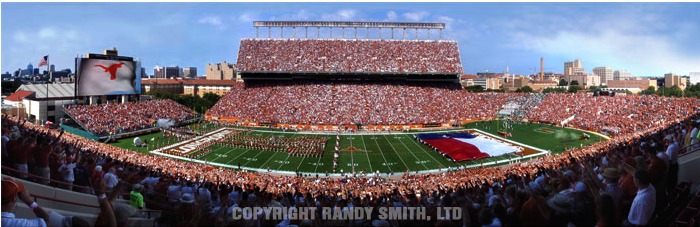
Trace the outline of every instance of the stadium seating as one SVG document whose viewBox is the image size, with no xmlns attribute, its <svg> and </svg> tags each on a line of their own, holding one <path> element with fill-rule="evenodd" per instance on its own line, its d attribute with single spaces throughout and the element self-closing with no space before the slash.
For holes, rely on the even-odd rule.
<svg viewBox="0 0 700 227">
<path fill-rule="evenodd" d="M 179 122 L 190 119 L 197 116 L 195 112 L 184 106 L 169 99 L 151 100 L 139 102 L 120 103 L 116 104 L 86 105 L 73 105 L 65 107 L 66 113 L 74 120 L 78 122 L 85 127 L 89 131 L 96 135 L 120 134 L 146 128 L 154 127 L 157 120 L 163 118 L 170 119 Z"/>
<path fill-rule="evenodd" d="M 428 73 L 457 74 L 461 73 L 462 69 L 457 42 L 451 41 L 411 40 L 357 40 L 335 39 L 242 39 L 237 62 L 237 69 L 244 72 L 300 72 L 367 73 Z"/>
<path fill-rule="evenodd" d="M 690 98 L 672 98 L 649 95 L 641 96 L 616 96 L 612 97 L 604 96 L 592 97 L 586 94 L 578 93 L 574 94 L 549 94 L 537 107 L 530 110 L 527 116 L 530 121 L 559 124 L 571 116 L 576 116 L 567 125 L 586 130 L 601 132 L 613 135 L 619 135 L 634 132 L 654 126 L 677 121 L 683 116 L 694 112 L 697 107 L 697 100 Z"/>
<path fill-rule="evenodd" d="M 237 85 L 213 107 L 207 111 L 207 115 L 220 118 L 233 117 L 244 121 L 274 123 L 332 125 L 359 123 L 365 125 L 394 125 L 440 123 L 447 123 L 452 120 L 495 118 L 508 102 L 522 102 L 517 112 L 530 121 L 555 124 L 559 125 L 567 118 L 575 116 L 567 125 L 586 130 L 590 130 L 615 135 L 633 132 L 656 125 L 672 122 L 689 113 L 697 106 L 695 99 L 685 98 L 672 98 L 653 96 L 636 96 L 594 97 L 583 94 L 555 94 L 528 96 L 518 93 L 471 93 L 443 84 L 435 84 L 425 83 L 421 85 L 402 83 L 385 84 L 379 83 L 344 82 L 266 82 L 253 85 Z"/>
<path fill-rule="evenodd" d="M 459 119 L 479 119 L 496 117 L 496 112 L 509 100 L 524 94 L 471 93 L 457 88 L 450 84 L 437 84 L 425 83 L 419 84 L 397 83 L 327 82 L 268 82 L 245 86 L 241 84 L 233 87 L 230 93 L 225 96 L 205 114 L 215 117 L 235 117 L 244 121 L 276 123 L 330 125 L 350 124 L 377 125 L 397 125 L 435 123 L 443 123 Z"/>
</svg>

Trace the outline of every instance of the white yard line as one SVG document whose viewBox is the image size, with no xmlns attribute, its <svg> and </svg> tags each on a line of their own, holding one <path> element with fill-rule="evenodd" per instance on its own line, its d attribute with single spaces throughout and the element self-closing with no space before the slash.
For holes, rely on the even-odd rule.
<svg viewBox="0 0 700 227">
<path fill-rule="evenodd" d="M 394 152 L 399 158 L 402 162 L 407 170 L 410 171 L 411 171 L 410 167 L 407 165 L 401 156 L 391 143 L 386 137 L 387 136 L 383 136 L 383 138 L 389 142 L 389 144 Z M 376 143 L 378 147 L 380 146 L 375 138 L 375 143 Z"/>
<path fill-rule="evenodd" d="M 215 155 L 217 154 L 213 154 L 218 150 L 223 148 L 225 147 L 220 147 L 216 149 L 208 154 L 208 155 L 211 154 Z M 210 160 L 210 162 L 213 162 L 218 159 L 222 157 L 222 155 L 218 155 L 217 158 Z M 227 155 L 227 154 L 231 152 L 231 150 L 228 150 L 230 151 L 226 153 L 226 157 Z"/>
<path fill-rule="evenodd" d="M 281 162 L 280 165 L 276 170 L 280 170 L 281 168 L 281 167 L 285 165 L 285 163 L 291 155 L 290 156 L 287 152 L 287 156 L 284 161 Z"/>
<path fill-rule="evenodd" d="M 245 149 L 245 151 L 244 151 L 236 157 L 228 161 L 230 162 L 226 163 L 227 164 L 228 164 L 234 160 L 238 159 L 240 157 L 249 151 L 252 151 L 249 149 Z M 231 148 L 233 151 L 233 149 L 237 149 L 238 148 L 234 148 L 228 147 Z"/>
<path fill-rule="evenodd" d="M 273 157 L 277 156 L 278 153 L 282 153 L 280 152 L 275 152 L 274 154 L 269 157 L 268 158 L 262 165 L 257 168 L 259 168 L 264 169 L 262 168 L 267 169 L 265 166 L 265 164 L 266 164 L 271 160 L 272 160 Z M 264 152 L 259 152 L 259 154 L 262 153 Z"/>
<path fill-rule="evenodd" d="M 387 166 L 391 172 L 393 172 L 391 166 L 388 162 L 380 148 L 378 147 L 380 150 L 378 151 L 382 156 L 384 160 L 384 162 Z M 360 136 L 363 142 L 364 147 L 365 145 L 366 152 L 368 152 L 369 151 L 365 141 L 363 137 L 364 136 Z M 369 157 L 367 153 L 368 159 L 369 162 Z M 370 161 L 370 166 L 371 166 L 371 162 Z"/>
<path fill-rule="evenodd" d="M 421 161 L 408 147 L 403 141 L 403 139 L 398 139 L 401 143 L 407 150 L 407 152 L 411 154 L 418 162 L 421 162 L 421 165 L 423 165 L 424 169 L 428 170 L 428 167 L 423 163 Z M 398 137 L 401 138 L 406 138 L 404 137 Z M 386 140 L 390 142 L 388 139 Z M 438 163 L 436 164 L 441 164 L 439 163 Z"/>
</svg>

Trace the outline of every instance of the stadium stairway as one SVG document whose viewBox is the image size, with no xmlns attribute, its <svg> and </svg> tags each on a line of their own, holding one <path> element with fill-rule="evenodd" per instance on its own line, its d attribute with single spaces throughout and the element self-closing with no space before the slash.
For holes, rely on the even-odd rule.
<svg viewBox="0 0 700 227">
<path fill-rule="evenodd" d="M 679 170 L 678 175 L 678 182 L 690 182 L 690 193 L 694 194 L 700 190 L 700 153 L 700 149 L 697 149 L 682 153 L 678 157 Z M 685 150 L 683 147 L 681 150 Z"/>
<path fill-rule="evenodd" d="M 499 116 L 500 115 L 510 116 L 518 118 L 524 118 L 529 113 L 530 109 L 540 105 L 546 96 L 546 94 L 531 93 L 526 96 L 512 99 L 500 110 L 498 112 Z"/>
<path fill-rule="evenodd" d="M 30 196 L 50 214 L 56 212 L 64 216 L 77 216 L 83 218 L 93 225 L 100 211 L 98 202 L 95 195 L 65 190 L 44 185 L 2 174 L 3 179 L 4 177 L 12 178 L 16 181 L 22 183 L 26 189 L 30 192 Z M 151 217 L 142 218 L 140 217 L 130 217 L 128 221 L 128 226 L 154 226 L 154 220 L 161 214 L 158 212 L 148 212 L 146 215 Z M 14 214 L 19 218 L 36 218 L 31 208 L 22 203 L 17 203 Z M 117 199 L 114 206 L 129 206 L 128 201 L 121 199 Z"/>
</svg>

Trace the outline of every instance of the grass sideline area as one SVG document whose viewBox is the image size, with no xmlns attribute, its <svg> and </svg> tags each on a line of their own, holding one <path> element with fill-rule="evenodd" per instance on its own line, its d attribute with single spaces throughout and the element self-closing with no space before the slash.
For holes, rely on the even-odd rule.
<svg viewBox="0 0 700 227">
<path fill-rule="evenodd" d="M 151 145 L 149 149 L 149 147 L 137 147 L 133 145 L 133 141 L 135 137 L 123 138 L 116 141 L 118 142 L 113 142 L 109 143 L 110 145 L 127 149 L 135 151 L 142 153 L 147 154 L 149 150 L 150 150 L 155 149 L 169 145 L 167 142 L 163 140 L 163 132 L 153 132 L 155 133 L 146 134 L 138 136 L 144 141 Z M 176 143 L 173 137 L 171 144 Z"/>
<path fill-rule="evenodd" d="M 167 139 L 163 139 L 163 132 L 160 131 L 138 136 L 139 137 L 150 145 L 149 147 L 137 147 L 133 145 L 133 141 L 135 137 L 123 138 L 109 144 L 113 146 L 119 147 L 135 151 L 142 153 L 147 154 L 149 150 L 152 150 L 176 143 L 181 141 L 175 138 L 171 138 L 169 143 Z M 185 126 L 193 131 L 202 132 L 212 131 L 218 128 L 213 124 L 207 123 L 196 123 Z"/>
<path fill-rule="evenodd" d="M 507 139 L 517 142 L 525 144 L 549 151 L 558 154 L 565 151 L 565 147 L 570 148 L 586 146 L 608 139 L 594 133 L 581 131 L 576 129 L 566 128 L 536 123 L 531 123 L 519 122 L 512 125 L 513 130 L 506 130 L 513 135 Z M 471 122 L 463 127 L 478 129 L 498 136 L 498 130 L 504 130 L 502 120 L 494 120 L 496 121 L 478 122 Z M 587 140 L 580 140 L 579 138 L 584 132 L 591 137 Z"/>
<path fill-rule="evenodd" d="M 473 161 L 455 162 L 443 155 L 422 144 L 414 138 L 414 133 L 395 133 L 374 135 L 350 134 L 340 135 L 340 154 L 337 173 L 351 173 L 354 165 L 356 172 L 366 171 L 371 174 L 378 171 L 383 174 L 388 172 L 399 173 L 406 171 L 412 172 L 470 165 L 477 165 L 496 161 L 506 163 L 511 159 L 519 156 L 510 154 Z M 251 135 L 273 137 L 321 136 L 328 138 L 324 154 L 319 158 L 291 156 L 284 152 L 262 151 L 213 145 L 210 153 L 199 158 L 210 163 L 217 163 L 229 165 L 235 168 L 239 166 L 274 171 L 329 173 L 333 173 L 333 156 L 336 136 L 260 130 L 254 130 L 247 133 Z M 578 139 L 584 132 L 578 130 L 534 123 L 512 124 L 512 136 L 506 139 L 557 153 L 563 152 L 565 146 L 569 148 L 589 145 L 606 139 L 594 133 L 588 133 L 591 138 L 587 140 Z M 475 129 L 498 136 L 498 131 L 503 129 L 503 121 L 491 121 L 489 122 L 476 122 L 465 125 L 464 130 Z M 149 149 L 133 147 L 133 137 L 120 140 L 113 145 L 145 153 Z M 212 131 L 218 127 L 209 123 L 198 123 L 186 126 L 196 131 Z M 150 138 L 161 138 L 163 133 L 159 132 L 140 136 L 143 140 L 151 142 Z M 497 139 L 504 139 L 500 135 Z M 170 144 L 177 143 L 173 140 Z"/>
</svg>

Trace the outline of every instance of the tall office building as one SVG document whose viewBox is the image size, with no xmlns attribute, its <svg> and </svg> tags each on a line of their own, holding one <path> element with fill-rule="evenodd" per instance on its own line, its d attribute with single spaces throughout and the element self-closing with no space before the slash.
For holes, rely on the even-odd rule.
<svg viewBox="0 0 700 227">
<path fill-rule="evenodd" d="M 584 67 L 583 69 L 582 62 L 578 59 L 575 60 L 571 62 L 565 62 L 564 65 L 564 75 L 567 76 L 574 75 L 578 73 L 583 73 L 584 71 Z"/>
<path fill-rule="evenodd" d="M 186 78 L 191 78 L 193 79 L 197 77 L 197 68 L 195 67 L 184 67 L 183 70 L 183 77 Z"/>
<path fill-rule="evenodd" d="M 222 61 L 224 62 L 213 64 L 207 64 L 206 79 L 209 80 L 231 80 L 235 79 L 236 75 L 235 69 L 233 64 L 230 64 L 225 61 Z"/>
<path fill-rule="evenodd" d="M 631 78 L 631 73 L 625 70 L 615 70 L 613 73 L 613 80 L 627 80 Z"/>
<path fill-rule="evenodd" d="M 607 81 L 612 80 L 613 80 L 613 69 L 610 67 L 605 66 L 601 67 L 597 67 L 593 68 L 593 74 L 594 74 L 600 77 L 600 82 L 604 84 L 607 84 Z"/>
<path fill-rule="evenodd" d="M 582 62 L 578 59 L 575 60 L 571 62 L 565 62 L 564 65 L 564 78 L 570 83 L 573 79 L 571 77 L 575 75 L 581 75 L 585 74 L 584 67 L 583 69 Z"/>
<path fill-rule="evenodd" d="M 180 67 L 176 66 L 172 66 L 168 67 L 158 67 L 154 69 L 154 74 L 155 78 L 173 78 L 180 77 L 181 70 Z"/>
<path fill-rule="evenodd" d="M 687 82 L 686 78 L 678 76 L 673 73 L 668 73 L 664 75 L 664 83 L 665 83 L 664 87 L 669 88 L 673 87 L 674 86 L 678 86 L 681 90 L 685 90 L 687 83 Z"/>
<path fill-rule="evenodd" d="M 140 70 L 141 76 L 141 78 L 149 78 L 149 77 L 146 72 L 146 69 L 143 67 L 142 66 Z"/>
</svg>

